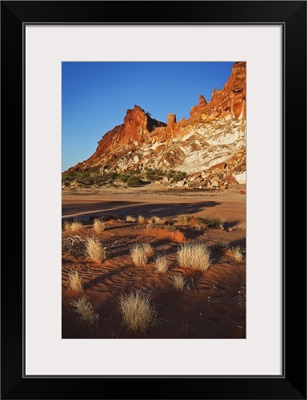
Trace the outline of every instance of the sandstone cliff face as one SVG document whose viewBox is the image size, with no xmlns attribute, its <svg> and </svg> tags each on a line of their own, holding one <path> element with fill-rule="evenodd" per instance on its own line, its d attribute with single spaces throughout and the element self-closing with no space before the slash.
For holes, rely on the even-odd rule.
<svg viewBox="0 0 307 400">
<path fill-rule="evenodd" d="M 199 100 L 199 104 L 191 109 L 190 117 L 204 117 L 205 120 L 207 116 L 212 117 L 223 117 L 227 115 L 233 115 L 236 119 L 241 118 L 246 118 L 246 62 L 238 62 L 233 65 L 231 76 L 224 86 L 222 90 L 214 90 L 210 101 L 208 104 L 205 98 L 201 95 Z"/>
<path fill-rule="evenodd" d="M 122 125 L 117 126 L 110 131 L 106 133 L 98 143 L 98 146 L 95 152 L 88 160 L 78 164 L 72 169 L 76 170 L 81 169 L 86 169 L 94 166 L 101 165 L 101 159 L 104 163 L 108 158 L 116 160 L 116 156 L 119 152 L 140 146 L 148 137 L 155 127 L 166 127 L 165 123 L 155 120 L 139 106 L 135 105 L 133 109 L 128 109 Z"/>
<path fill-rule="evenodd" d="M 192 182 L 209 187 L 221 187 L 233 183 L 245 183 L 246 160 L 246 63 L 238 62 L 233 65 L 232 72 L 222 90 L 214 90 L 208 103 L 202 94 L 197 106 L 192 107 L 189 119 L 176 122 L 176 114 L 167 114 L 167 124 L 154 119 L 140 107 L 136 106 L 127 112 L 122 125 L 117 126 L 102 137 L 94 154 L 87 160 L 76 165 L 72 170 L 85 170 L 99 167 L 101 171 L 110 170 L 121 172 L 137 169 L 141 171 L 147 168 L 165 170 L 174 169 L 184 171 L 189 174 L 186 182 Z M 219 175 L 219 182 L 223 178 L 223 184 L 212 182 L 212 177 Z"/>
</svg>

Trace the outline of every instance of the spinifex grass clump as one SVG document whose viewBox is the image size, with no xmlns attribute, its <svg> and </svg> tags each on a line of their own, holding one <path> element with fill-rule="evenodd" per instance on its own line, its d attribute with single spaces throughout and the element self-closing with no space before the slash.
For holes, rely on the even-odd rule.
<svg viewBox="0 0 307 400">
<path fill-rule="evenodd" d="M 74 311 L 78 313 L 80 318 L 82 322 L 84 322 L 87 326 L 92 328 L 98 324 L 99 318 L 99 314 L 95 312 L 93 308 L 91 303 L 87 301 L 84 297 L 75 300 L 71 303 L 76 309 Z"/>
<path fill-rule="evenodd" d="M 93 238 L 88 238 L 86 244 L 86 249 L 87 253 L 92 260 L 98 263 L 102 263 L 106 258 L 106 252 L 103 246 L 97 239 Z"/>
<path fill-rule="evenodd" d="M 186 283 L 185 278 L 180 274 L 176 274 L 173 278 L 173 285 L 174 287 L 177 291 L 182 292 L 184 290 Z"/>
<path fill-rule="evenodd" d="M 72 221 L 68 222 L 65 222 L 64 225 L 64 230 L 67 231 L 77 231 L 83 228 L 83 226 L 82 222 L 78 221 Z"/>
<path fill-rule="evenodd" d="M 106 227 L 105 223 L 102 221 L 98 219 L 95 219 L 93 225 L 93 229 L 94 227 L 95 232 L 100 233 L 104 231 Z"/>
<path fill-rule="evenodd" d="M 168 261 L 166 257 L 166 256 L 159 255 L 158 257 L 157 255 L 155 262 L 156 266 L 156 270 L 159 272 L 167 272 L 168 270 Z"/>
<path fill-rule="evenodd" d="M 206 245 L 202 243 L 192 243 L 188 244 L 184 244 L 180 246 L 178 250 L 177 255 L 178 262 L 181 267 L 190 267 L 196 270 L 202 271 L 206 271 L 211 265 L 210 258 L 210 252 Z"/>
<path fill-rule="evenodd" d="M 179 215 L 176 220 L 177 220 L 178 223 L 186 224 L 191 220 L 192 216 L 185 214 L 181 214 L 183 215 Z"/>
<path fill-rule="evenodd" d="M 243 255 L 242 251 L 240 247 L 234 247 L 236 248 L 231 248 L 231 251 L 236 261 L 240 262 L 242 261 L 244 256 Z"/>
<path fill-rule="evenodd" d="M 157 216 L 153 216 L 151 219 L 152 223 L 156 225 L 160 225 L 163 224 L 163 220 L 159 217 Z"/>
<path fill-rule="evenodd" d="M 152 326 L 155 321 L 156 313 L 154 308 L 151 304 L 150 296 L 140 291 L 136 291 L 131 293 L 127 295 L 123 295 L 120 299 L 120 309 L 122 314 L 123 320 L 128 329 L 134 332 L 144 333 Z"/>
<path fill-rule="evenodd" d="M 152 247 L 149 243 L 143 243 L 141 244 L 143 248 L 146 253 L 147 256 L 149 257 L 153 256 L 154 252 L 153 248 Z"/>
<path fill-rule="evenodd" d="M 71 289 L 72 290 L 76 292 L 83 292 L 83 282 L 82 278 L 79 274 L 78 271 L 71 271 L 69 274 L 69 285 Z"/>
<path fill-rule="evenodd" d="M 145 220 L 144 216 L 140 215 L 138 217 L 138 223 L 141 224 L 145 224 Z"/>
<path fill-rule="evenodd" d="M 136 218 L 129 215 L 127 217 L 126 215 L 125 221 L 128 222 L 135 222 L 136 220 Z"/>
<path fill-rule="evenodd" d="M 146 251 L 141 243 L 136 243 L 138 244 L 133 245 L 130 250 L 131 256 L 135 265 L 141 267 L 141 266 L 145 266 L 148 260 L 148 257 Z"/>
</svg>

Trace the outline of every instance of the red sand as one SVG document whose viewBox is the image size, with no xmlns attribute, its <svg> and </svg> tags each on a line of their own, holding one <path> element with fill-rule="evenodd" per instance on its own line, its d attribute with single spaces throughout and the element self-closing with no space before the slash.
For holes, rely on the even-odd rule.
<svg viewBox="0 0 307 400">
<path fill-rule="evenodd" d="M 126 215 L 137 216 L 141 214 L 147 219 L 154 215 L 165 218 L 170 222 L 177 216 L 183 214 L 191 214 L 195 216 L 216 215 L 224 219 L 224 229 L 209 228 L 193 219 L 187 223 L 179 223 L 176 227 L 179 231 L 171 231 L 158 227 L 147 229 L 146 225 L 132 222 L 108 221 L 104 232 L 97 234 L 89 223 L 82 230 L 75 232 L 63 232 L 64 243 L 62 272 L 63 288 L 63 313 L 62 332 L 63 338 L 131 338 L 136 337 L 159 338 L 245 338 L 245 278 L 246 273 L 245 258 L 240 262 L 235 260 L 228 248 L 239 246 L 245 249 L 245 191 L 239 190 L 224 192 L 177 192 L 147 191 L 138 189 L 104 190 L 99 193 L 85 191 L 79 193 L 63 192 L 63 220 L 74 217 L 85 219 L 94 216 L 105 215 L 117 215 L 123 219 Z M 140 336 L 128 330 L 123 323 L 119 305 L 120 295 L 138 289 L 150 295 L 157 314 L 157 323 L 144 335 Z M 207 272 L 200 273 L 186 267 L 182 268 L 178 266 L 176 253 L 181 242 L 202 241 L 210 248 L 212 264 Z M 99 315 L 99 325 L 91 330 L 79 320 L 71 302 L 81 296 L 68 288 L 68 272 L 73 269 L 77 270 L 84 280 L 84 295 Z M 100 265 L 90 260 L 84 253 L 84 240 L 90 236 L 97 237 L 106 246 L 107 260 Z M 130 247 L 137 242 L 149 242 L 154 250 L 154 256 L 150 257 L 145 267 L 135 267 L 130 255 Z M 169 261 L 169 270 L 163 274 L 155 271 L 155 258 L 158 254 L 165 254 Z M 177 292 L 173 286 L 173 276 L 179 272 L 185 277 L 188 287 L 182 292 Z M 67 245 L 72 241 L 69 237 L 74 238 L 74 246 Z"/>
</svg>

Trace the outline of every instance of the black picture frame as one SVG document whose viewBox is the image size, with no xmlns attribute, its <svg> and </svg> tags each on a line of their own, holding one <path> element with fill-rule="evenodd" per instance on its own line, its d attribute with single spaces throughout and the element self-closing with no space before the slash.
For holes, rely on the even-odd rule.
<svg viewBox="0 0 307 400">
<path fill-rule="evenodd" d="M 306 236 L 300 232 L 301 226 L 305 228 L 306 216 L 306 1 L 200 1 L 164 2 L 46 1 L 1 1 L 1 84 L 2 88 L 1 127 L 2 158 L 1 167 L 2 208 L 1 325 L 1 398 L 6 399 L 92 399 L 100 398 L 121 399 L 160 399 L 164 398 L 195 399 L 306 399 Z M 146 377 L 142 376 L 105 378 L 99 377 L 23 377 L 24 353 L 24 250 L 25 242 L 24 211 L 25 201 L 24 146 L 24 108 L 23 63 L 24 59 L 23 30 L 26 23 L 109 24 L 121 23 L 126 24 L 279 24 L 283 26 L 284 40 L 283 90 L 284 98 L 283 145 L 283 270 L 284 295 L 283 376 L 191 377 L 170 376 L 164 377 Z M 17 251 L 9 251 L 12 245 L 20 250 L 17 258 Z M 269 88 L 265 88 L 265 95 L 269 95 Z"/>
</svg>

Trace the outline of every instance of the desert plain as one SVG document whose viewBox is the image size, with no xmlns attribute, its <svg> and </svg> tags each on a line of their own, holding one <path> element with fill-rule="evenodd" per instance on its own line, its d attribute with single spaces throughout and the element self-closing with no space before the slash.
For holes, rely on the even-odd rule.
<svg viewBox="0 0 307 400">
<path fill-rule="evenodd" d="M 71 338 L 240 338 L 246 338 L 246 185 L 234 185 L 226 190 L 168 188 L 156 182 L 143 187 L 131 188 L 63 188 L 62 195 L 62 338 Z M 123 313 L 123 300 L 132 295 L 137 294 L 144 297 L 152 312 L 144 329 L 128 324 Z M 205 270 L 180 262 L 179 252 L 186 246 L 205 246 L 208 251 L 209 263 Z M 103 257 L 99 260 L 92 258 L 86 248 L 89 237 L 102 245 Z M 133 247 L 149 244 L 144 262 L 137 266 L 131 254 Z M 82 304 L 89 307 L 90 318 L 86 320 L 80 311 Z M 95 221 L 99 221 L 101 230 L 96 228 Z"/>
</svg>

